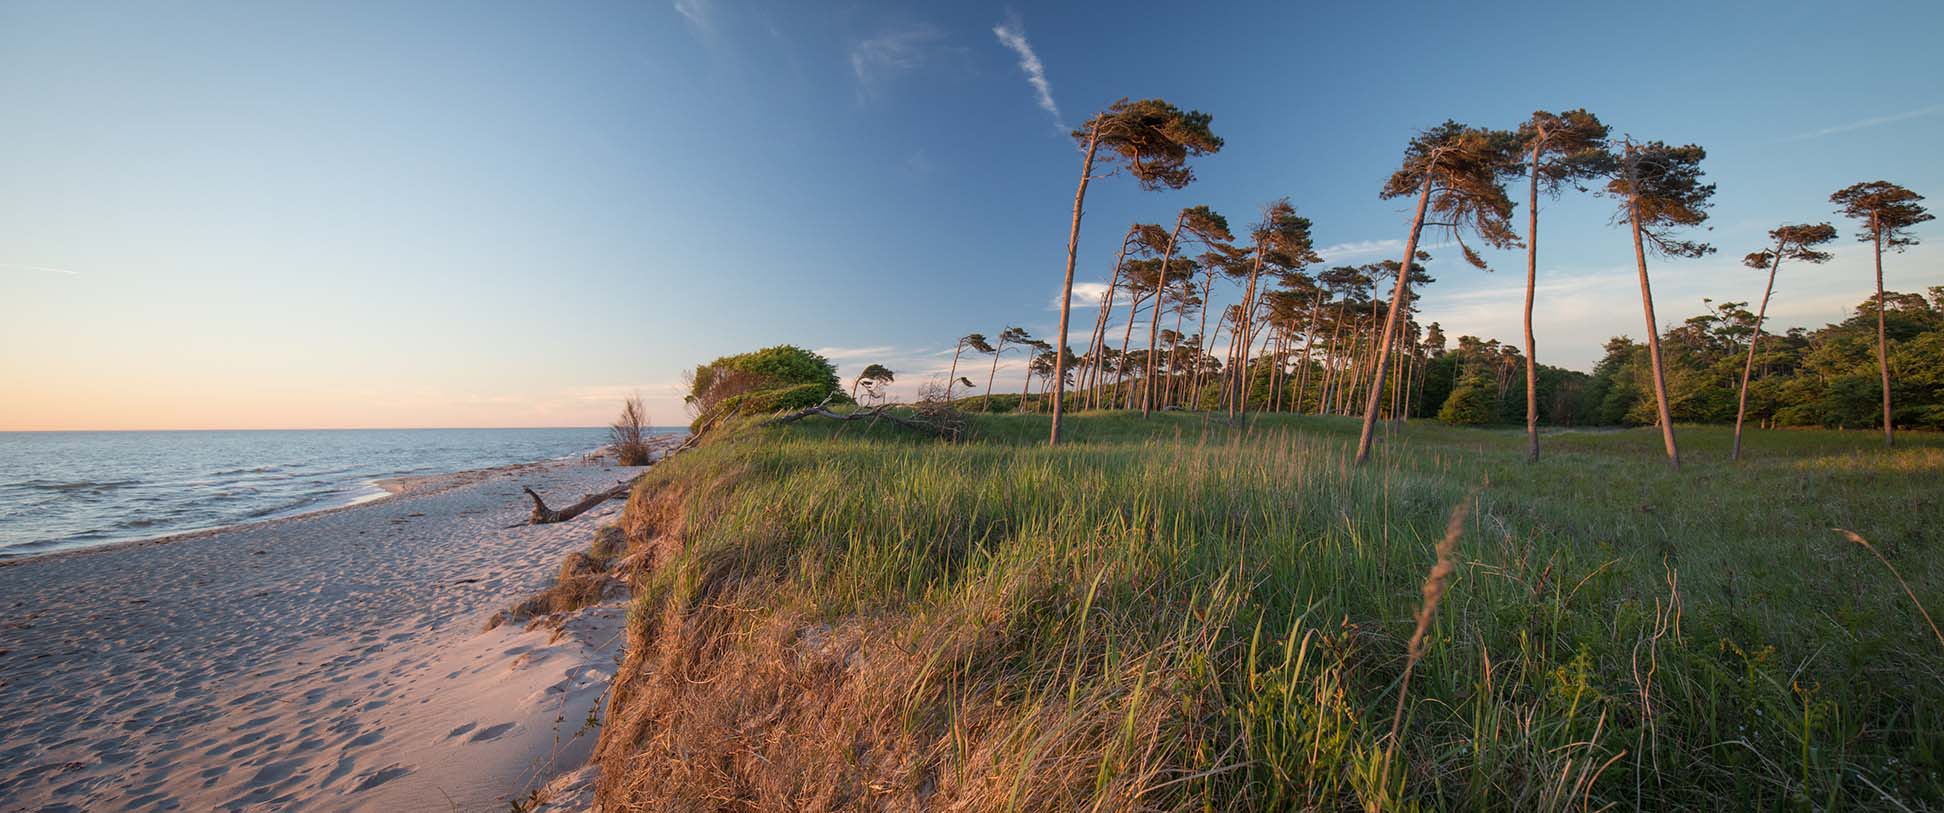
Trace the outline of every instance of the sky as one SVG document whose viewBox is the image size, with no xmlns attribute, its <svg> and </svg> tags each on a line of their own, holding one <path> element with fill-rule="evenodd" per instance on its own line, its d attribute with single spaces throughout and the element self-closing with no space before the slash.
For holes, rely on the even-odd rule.
<svg viewBox="0 0 1944 813">
<path fill-rule="evenodd" d="M 957 337 L 1015 324 L 1051 336 L 1080 159 L 1068 131 L 1119 97 L 1157 97 L 1210 114 L 1227 147 L 1194 163 L 1197 181 L 1181 191 L 1146 192 L 1124 175 L 1096 180 L 1086 202 L 1076 287 L 1097 291 L 1129 222 L 1168 222 L 1181 207 L 1206 203 L 1244 227 L 1264 203 L 1286 195 L 1311 220 L 1330 265 L 1398 259 L 1410 212 L 1377 194 L 1414 132 L 1446 120 L 1510 128 L 1537 109 L 1589 108 L 1623 135 L 1705 146 L 1708 178 L 1720 186 L 1705 238 L 1719 254 L 1650 264 L 1659 318 L 1672 325 L 1716 302 L 1757 299 L 1763 276 L 1738 264 L 1780 223 L 1835 221 L 1845 235 L 1834 262 L 1784 267 L 1770 310 L 1775 330 L 1837 322 L 1872 291 L 1870 256 L 1826 199 L 1854 181 L 1891 179 L 1943 203 L 1944 159 L 1934 147 L 1944 123 L 1944 4 L 1929 2 L 1206 4 L 929 3 L 595 2 L 72 3 L 13 0 L 0 14 L 0 430 L 602 425 L 636 391 L 658 424 L 683 424 L 682 371 L 719 356 L 787 342 L 823 351 L 847 377 L 874 361 L 898 371 L 901 391 L 943 375 Z M 1630 242 L 1606 196 L 1572 194 L 1541 204 L 1539 360 L 1588 370 L 1611 335 L 1645 335 Z M 1518 340 L 1524 252 L 1486 252 L 1493 271 L 1478 271 L 1436 248 L 1419 318 L 1460 334 Z M 1919 227 L 1920 247 L 1886 257 L 1886 285 L 1906 292 L 1944 283 L 1944 228 Z M 1082 297 L 1072 332 L 1083 337 L 1095 318 Z"/>
</svg>

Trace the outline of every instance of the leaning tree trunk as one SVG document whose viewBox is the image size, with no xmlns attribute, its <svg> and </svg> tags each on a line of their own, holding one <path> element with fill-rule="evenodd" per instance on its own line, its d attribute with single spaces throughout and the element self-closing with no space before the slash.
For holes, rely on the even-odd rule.
<svg viewBox="0 0 1944 813">
<path fill-rule="evenodd" d="M 1137 293 L 1131 298 L 1129 320 L 1124 330 L 1123 343 L 1121 347 L 1120 367 L 1117 383 L 1116 399 L 1122 401 L 1122 409 L 1131 409 L 1133 404 L 1133 384 L 1128 381 L 1129 366 L 1127 362 L 1127 354 L 1131 341 L 1131 334 L 1142 299 Z"/>
<path fill-rule="evenodd" d="M 1431 168 L 1427 168 L 1426 174 L 1403 259 L 1396 281 L 1379 348 L 1376 369 L 1381 370 L 1387 360 L 1390 344 L 1396 328 L 1397 316 L 1404 303 L 1417 247 L 1432 186 Z M 1360 433 L 1358 451 L 1355 458 L 1356 464 L 1364 464 L 1368 459 L 1383 386 L 1380 378 L 1371 387 Z"/>
<path fill-rule="evenodd" d="M 1528 273 L 1524 307 L 1524 329 L 1526 364 L 1526 389 L 1527 401 L 1526 418 L 1528 442 L 1527 462 L 1538 462 L 1540 455 L 1540 446 L 1537 428 L 1538 420 L 1536 376 L 1536 353 L 1533 326 L 1533 316 L 1536 285 L 1538 184 L 1541 143 L 1536 141 L 1533 147 L 1529 175 L 1528 250 Z M 1545 138 L 1542 130 L 1540 138 Z"/>
<path fill-rule="evenodd" d="M 1000 342 L 994 349 L 992 366 L 989 371 L 988 387 L 982 400 L 981 412 L 989 412 L 990 397 L 996 377 L 996 366 L 1005 347 L 1003 335 Z"/>
<path fill-rule="evenodd" d="M 1197 337 L 1197 353 L 1194 362 L 1194 369 L 1188 397 L 1192 399 L 1193 408 L 1199 411 L 1204 369 L 1204 361 L 1213 345 L 1207 334 L 1206 315 L 1212 301 L 1213 272 L 1207 275 L 1204 285 Z M 1220 325 L 1219 319 L 1217 329 L 1219 333 Z"/>
<path fill-rule="evenodd" d="M 1080 386 L 1086 391 L 1083 397 L 1086 402 L 1097 406 L 1098 401 L 1095 396 L 1100 385 L 1101 371 L 1104 360 L 1105 333 L 1116 295 L 1128 247 L 1136 231 L 1136 227 L 1130 227 L 1129 233 L 1124 239 L 1106 290 L 1098 304 L 1096 325 L 1090 337 L 1087 366 Z"/>
<path fill-rule="evenodd" d="M 1300 413 L 1305 412 L 1304 399 L 1310 369 L 1315 328 L 1322 301 L 1323 292 L 1319 289 L 1316 301 L 1313 305 L 1310 318 L 1304 332 L 1305 338 L 1302 361 L 1298 373 L 1298 385 L 1292 411 Z"/>
<path fill-rule="evenodd" d="M 965 342 L 961 341 L 955 350 L 954 356 L 951 367 L 951 371 L 948 377 L 945 399 L 947 404 L 951 404 L 951 391 L 956 380 L 956 366 L 962 353 Z"/>
<path fill-rule="evenodd" d="M 1061 436 L 1066 366 L 1065 361 L 1070 312 L 1071 294 L 1076 261 L 1078 236 L 1080 231 L 1085 193 L 1091 178 L 1091 169 L 1097 149 L 1100 123 L 1097 119 L 1089 136 L 1088 148 L 1083 161 L 1083 170 L 1076 193 L 1073 209 L 1064 277 L 1060 316 L 1054 344 L 1055 351 L 1054 368 L 1055 387 L 1049 445 L 1057 445 Z"/>
<path fill-rule="evenodd" d="M 1638 212 L 1630 202 L 1629 212 L 1637 263 L 1652 369 L 1652 379 L 1656 398 L 1657 412 L 1666 451 L 1671 466 L 1678 468 L 1680 464 L 1679 454 L 1671 421 L 1671 414 L 1650 285 Z"/>
<path fill-rule="evenodd" d="M 1767 286 L 1760 304 L 1744 367 L 1738 400 L 1738 408 L 1731 450 L 1731 460 L 1738 460 L 1739 456 L 1748 390 L 1758 343 L 1765 314 L 1766 307 L 1769 302 L 1781 257 L 1781 246 L 1778 245 L 1769 276 Z"/>
<path fill-rule="evenodd" d="M 1894 445 L 1890 375 L 1887 359 L 1887 336 L 1885 324 L 1885 303 L 1883 282 L 1881 226 L 1878 213 L 1873 212 L 1871 223 L 1875 260 L 1876 300 L 1877 308 L 1878 357 L 1881 381 L 1881 392 L 1884 440 L 1886 449 Z"/>
<path fill-rule="evenodd" d="M 1143 419 L 1149 416 L 1154 395 L 1159 321 L 1161 317 L 1172 254 L 1176 247 L 1179 233 L 1185 220 L 1186 211 L 1178 216 L 1176 228 L 1172 231 L 1158 271 L 1154 295 L 1156 300 L 1152 309 L 1149 342 L 1147 354 L 1145 377 L 1142 383 L 1141 405 Z"/>
<path fill-rule="evenodd" d="M 1262 243 L 1258 242 L 1258 251 L 1247 282 L 1237 328 L 1232 331 L 1232 344 L 1235 336 L 1243 339 L 1242 352 L 1237 361 L 1240 371 L 1235 386 L 1236 397 L 1231 410 L 1231 416 L 1247 413 L 1247 402 L 1248 350 L 1254 340 L 1254 321 L 1253 317 L 1258 280 L 1266 249 Z"/>
<path fill-rule="evenodd" d="M 1188 303 L 1185 297 L 1176 308 L 1177 317 L 1175 343 L 1170 349 L 1168 360 L 1169 376 L 1165 386 L 1162 401 L 1163 407 L 1175 401 L 1181 352 L 1182 338 L 1181 332 Z M 1192 291 L 1192 278 L 1184 278 L 1184 288 L 1188 291 Z"/>
</svg>

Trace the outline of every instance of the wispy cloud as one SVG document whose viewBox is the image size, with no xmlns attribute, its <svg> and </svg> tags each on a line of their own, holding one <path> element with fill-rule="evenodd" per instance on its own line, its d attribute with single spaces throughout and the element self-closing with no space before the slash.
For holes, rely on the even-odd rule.
<svg viewBox="0 0 1944 813">
<path fill-rule="evenodd" d="M 1326 261 L 1333 262 L 1344 258 L 1375 254 L 1402 254 L 1405 242 L 1395 239 L 1379 240 L 1357 241 L 1335 244 L 1321 248 L 1317 253 Z M 1428 252 L 1434 250 L 1451 247 L 1456 244 L 1451 242 L 1435 243 L 1420 242 L 1417 250 Z"/>
<path fill-rule="evenodd" d="M 1075 282 L 1072 290 L 1071 305 L 1072 309 L 1091 309 L 1099 306 L 1108 288 L 1105 282 Z M 1048 301 L 1048 309 L 1057 312 L 1061 304 L 1060 294 L 1056 290 Z"/>
<path fill-rule="evenodd" d="M 67 275 L 79 275 L 79 272 L 66 269 L 51 267 L 28 265 L 5 263 L 0 263 L 0 268 L 32 271 L 57 273 Z"/>
<path fill-rule="evenodd" d="M 1392 252 L 1402 252 L 1403 242 L 1395 239 L 1385 239 L 1340 243 L 1320 248 L 1317 253 L 1326 261 L 1332 261 L 1346 257 L 1357 256 L 1387 251 Z"/>
<path fill-rule="evenodd" d="M 946 37 L 943 31 L 928 23 L 918 23 L 909 27 L 860 41 L 852 45 L 849 52 L 849 60 L 859 86 L 859 100 L 863 101 L 875 92 L 877 87 L 891 77 L 917 69 L 927 62 L 932 52 Z"/>
<path fill-rule="evenodd" d="M 1784 143 L 1818 138 L 1834 134 L 1878 126 L 1944 112 L 1944 104 L 1936 104 L 1925 107 L 1893 114 L 1869 118 L 1837 125 L 1799 134 L 1783 139 Z"/>
<path fill-rule="evenodd" d="M 1063 131 L 1068 129 L 1053 97 L 1043 64 L 1036 54 L 1026 37 L 1022 21 L 1016 13 L 1009 13 L 1006 21 L 994 27 L 993 32 L 1003 46 L 1019 55 L 1019 66 L 1034 90 L 1039 107 L 1052 115 L 1057 129 Z"/>
<path fill-rule="evenodd" d="M 676 0 L 673 4 L 674 10 L 685 18 L 692 24 L 705 33 L 713 32 L 712 0 Z"/>
<path fill-rule="evenodd" d="M 900 351 L 895 346 L 883 345 L 864 347 L 824 347 L 816 348 L 814 352 L 830 360 L 839 362 L 844 361 L 866 359 L 877 362 L 882 357 L 897 355 Z"/>
</svg>

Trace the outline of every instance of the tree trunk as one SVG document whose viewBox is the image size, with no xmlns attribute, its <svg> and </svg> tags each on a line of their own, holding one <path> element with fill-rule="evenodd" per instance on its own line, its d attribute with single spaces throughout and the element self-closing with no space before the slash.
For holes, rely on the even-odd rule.
<svg viewBox="0 0 1944 813">
<path fill-rule="evenodd" d="M 1211 270 L 1205 279 L 1198 330 L 1196 335 L 1197 343 L 1192 380 L 1189 385 L 1191 390 L 1187 397 L 1193 399 L 1191 408 L 1199 410 L 1200 406 L 1199 395 L 1201 391 L 1204 372 L 1204 360 L 1212 346 L 1207 333 L 1206 316 L 1212 301 L 1212 289 L 1214 274 Z M 1220 324 L 1218 319 L 1218 332 Z"/>
<path fill-rule="evenodd" d="M 965 344 L 962 339 L 956 347 L 950 373 L 948 379 L 945 397 L 946 404 L 950 404 L 952 400 L 951 396 L 951 392 L 956 379 L 956 367 Z"/>
<path fill-rule="evenodd" d="M 1539 163 L 1544 133 L 1542 128 L 1532 150 L 1529 175 L 1528 250 L 1528 272 L 1524 311 L 1524 331 L 1526 358 L 1526 381 L 1527 401 L 1526 418 L 1528 442 L 1527 462 L 1538 462 L 1540 455 L 1540 446 L 1537 428 L 1538 419 L 1536 377 L 1536 352 L 1533 325 L 1534 302 L 1536 289 L 1538 182 L 1540 168 Z"/>
<path fill-rule="evenodd" d="M 1156 351 L 1158 339 L 1158 326 L 1164 302 L 1170 263 L 1186 213 L 1185 209 L 1178 217 L 1176 226 L 1172 232 L 1159 269 L 1154 294 L 1156 300 L 1152 309 L 1149 341 L 1146 364 L 1145 378 L 1142 384 L 1141 408 L 1143 418 L 1148 417 L 1154 395 L 1156 367 Z"/>
<path fill-rule="evenodd" d="M 1432 186 L 1431 168 L 1427 168 L 1426 175 L 1401 266 L 1397 274 L 1389 312 L 1386 318 L 1376 367 L 1381 370 L 1386 360 L 1391 339 L 1396 328 L 1397 315 L 1404 303 L 1417 247 Z M 1382 388 L 1380 380 L 1372 385 L 1366 408 L 1355 461 L 1359 466 L 1368 460 Z"/>
<path fill-rule="evenodd" d="M 1131 339 L 1131 334 L 1142 298 L 1137 294 L 1131 298 L 1129 319 L 1124 331 L 1123 343 L 1120 352 L 1120 365 L 1115 398 L 1122 401 L 1122 409 L 1132 409 L 1132 387 L 1127 380 L 1128 369 L 1127 354 Z"/>
<path fill-rule="evenodd" d="M 1894 446 L 1892 414 L 1892 399 L 1890 387 L 1890 373 L 1887 360 L 1887 336 L 1885 324 L 1885 305 L 1882 262 L 1882 238 L 1879 214 L 1873 211 L 1871 223 L 1875 261 L 1878 347 L 1884 438 L 1886 449 Z"/>
<path fill-rule="evenodd" d="M 1131 226 L 1117 258 L 1108 287 L 1098 305 L 1096 325 L 1090 338 L 1086 376 L 1079 384 L 1085 392 L 1087 402 L 1097 405 L 1097 393 L 1104 356 L 1105 331 L 1116 295 L 1126 253 L 1136 230 Z"/>
<path fill-rule="evenodd" d="M 982 400 L 981 412 L 989 412 L 990 396 L 996 376 L 996 367 L 1005 346 L 1004 336 L 994 349 L 993 354 L 994 358 L 989 372 L 988 387 Z"/>
<path fill-rule="evenodd" d="M 1316 301 L 1313 305 L 1309 321 L 1305 331 L 1305 340 L 1303 358 L 1298 373 L 1298 389 L 1292 404 L 1292 411 L 1301 413 L 1304 409 L 1304 398 L 1310 367 L 1315 326 L 1322 302 L 1322 291 L 1319 289 Z"/>
<path fill-rule="evenodd" d="M 558 509 L 550 509 L 539 495 L 529 487 L 523 487 L 523 491 L 532 499 L 533 507 L 526 524 L 533 525 L 565 522 L 607 501 L 624 497 L 635 481 L 634 479 L 621 483 L 608 490 L 587 495 L 574 504 Z"/>
<path fill-rule="evenodd" d="M 1026 372 L 1021 395 L 1016 412 L 1025 413 L 1027 409 L 1028 397 L 1030 393 L 1030 384 L 1033 376 L 1032 367 L 1032 351 L 1030 345 L 1027 350 Z"/>
<path fill-rule="evenodd" d="M 1258 241 L 1258 251 L 1250 273 L 1241 305 L 1242 309 L 1236 328 L 1232 333 L 1232 345 L 1236 336 L 1243 339 L 1241 355 L 1237 359 L 1239 375 L 1235 385 L 1236 399 L 1230 415 L 1245 414 L 1247 410 L 1248 380 L 1248 352 L 1254 341 L 1254 318 L 1255 302 L 1259 273 L 1264 261 L 1266 247 Z"/>
<path fill-rule="evenodd" d="M 1778 242 L 1776 255 L 1773 261 L 1764 294 L 1759 307 L 1741 381 L 1736 422 L 1731 449 L 1731 460 L 1739 460 L 1743 424 L 1746 410 L 1747 394 L 1766 308 L 1769 302 L 1781 257 L 1781 246 Z"/>
<path fill-rule="evenodd" d="M 1099 121 L 1097 118 L 1091 132 L 1074 203 L 1064 278 L 1058 329 L 1054 344 L 1055 351 L 1054 368 L 1055 387 L 1049 445 L 1057 445 L 1060 439 L 1062 426 L 1065 376 L 1065 352 L 1070 313 L 1071 295 L 1077 252 L 1077 241 L 1082 219 L 1084 198 L 1091 176 L 1091 170 L 1098 144 Z M 1030 360 L 1028 367 L 1030 377 Z"/>
<path fill-rule="evenodd" d="M 1680 463 L 1678 449 L 1671 421 L 1671 414 L 1661 356 L 1657 325 L 1652 302 L 1651 291 L 1638 212 L 1630 201 L 1629 212 L 1637 263 L 1652 369 L 1652 379 L 1656 398 L 1658 417 L 1662 432 L 1666 452 L 1671 466 L 1678 468 Z"/>
<path fill-rule="evenodd" d="M 1177 381 L 1180 376 L 1179 368 L 1183 338 L 1181 331 L 1185 317 L 1185 310 L 1188 304 L 1184 298 L 1178 305 L 1176 309 L 1177 316 L 1175 344 L 1171 347 L 1168 359 L 1168 369 L 1169 375 L 1164 390 L 1162 405 L 1165 406 L 1175 402 L 1177 388 Z M 1188 279 L 1183 282 L 1186 289 L 1192 291 L 1192 280 Z"/>
</svg>

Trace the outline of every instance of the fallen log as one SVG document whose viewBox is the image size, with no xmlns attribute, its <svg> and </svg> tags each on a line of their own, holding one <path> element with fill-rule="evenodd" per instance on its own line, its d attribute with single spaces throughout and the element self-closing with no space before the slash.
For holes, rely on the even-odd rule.
<svg viewBox="0 0 1944 813">
<path fill-rule="evenodd" d="M 533 507 L 528 519 L 524 524 L 533 525 L 563 522 L 571 519 L 607 501 L 625 497 L 635 482 L 638 478 L 622 482 L 607 490 L 586 495 L 579 501 L 562 508 L 554 509 L 548 507 L 542 497 L 529 487 L 523 487 L 523 491 L 532 499 Z"/>
<path fill-rule="evenodd" d="M 842 422 L 853 421 L 868 421 L 872 423 L 884 420 L 908 429 L 950 440 L 958 440 L 962 428 L 954 421 L 935 422 L 916 416 L 907 417 L 890 412 L 892 408 L 901 405 L 889 404 L 873 408 L 864 408 L 845 413 L 832 411 L 823 404 L 775 416 L 762 422 L 760 426 L 769 427 L 791 423 L 813 417 L 820 417 Z"/>
</svg>

